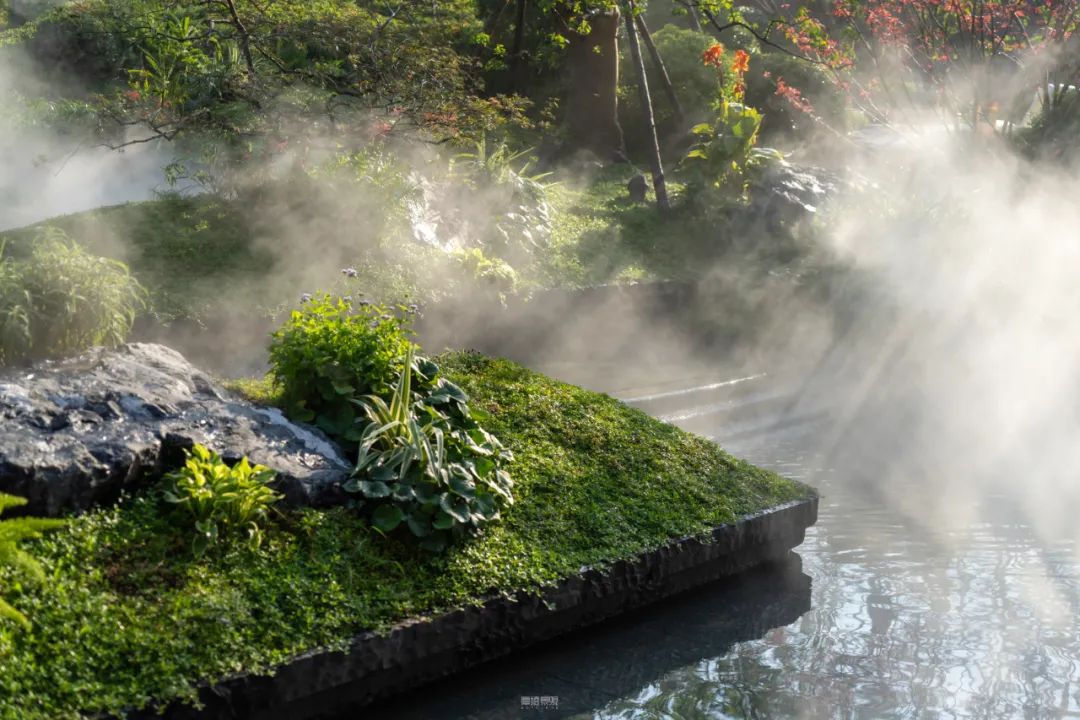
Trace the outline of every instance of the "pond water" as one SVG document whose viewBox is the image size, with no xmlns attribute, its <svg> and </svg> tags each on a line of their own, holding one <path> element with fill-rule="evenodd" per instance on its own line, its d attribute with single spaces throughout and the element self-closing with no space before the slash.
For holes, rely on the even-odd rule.
<svg viewBox="0 0 1080 720">
<path fill-rule="evenodd" d="M 952 523 L 917 508 L 935 504 L 935 484 L 922 478 L 907 486 L 893 474 L 887 487 L 825 449 L 839 444 L 828 417 L 718 438 L 731 452 L 817 486 L 823 494 L 819 520 L 789 563 L 718 584 L 619 620 L 425 688 L 406 699 L 377 709 L 372 718 L 683 718 L 1080 718 L 1079 560 L 1074 540 L 1035 531 L 1007 494 L 957 495 Z"/>
</svg>

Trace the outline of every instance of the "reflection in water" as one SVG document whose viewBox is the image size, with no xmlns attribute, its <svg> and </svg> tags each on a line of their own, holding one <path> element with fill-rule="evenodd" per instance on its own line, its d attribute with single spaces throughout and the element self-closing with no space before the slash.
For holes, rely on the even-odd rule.
<svg viewBox="0 0 1080 720">
<path fill-rule="evenodd" d="M 1075 542 L 1042 540 L 1003 495 L 969 499 L 973 507 L 956 507 L 956 517 L 971 519 L 943 526 L 883 500 L 883 491 L 867 478 L 852 477 L 842 465 L 830 468 L 805 449 L 817 446 L 813 436 L 761 438 L 732 451 L 817 485 L 824 493 L 819 522 L 800 549 L 814 584 L 813 610 L 788 629 L 785 671 L 776 681 L 755 687 L 756 696 L 799 698 L 799 712 L 778 711 L 764 716 L 892 718 L 1052 718 L 1080 716 L 1080 637 L 1076 621 L 1080 592 Z M 736 649 L 735 655 L 757 653 L 761 643 L 749 643 Z M 903 507 L 934 503 L 936 498 L 922 494 Z M 890 487 L 886 497 L 904 493 L 905 487 Z"/>
<path fill-rule="evenodd" d="M 969 499 L 973 507 L 956 507 L 956 521 L 947 524 L 916 509 L 935 500 L 924 485 L 877 487 L 837 456 L 823 457 L 816 450 L 824 444 L 804 427 L 726 443 L 732 452 L 818 486 L 824 494 L 818 522 L 799 549 L 803 572 L 764 571 L 642 612 L 634 617 L 426 688 L 408 704 L 384 708 L 382 718 L 583 718 L 634 720 L 653 718 L 1080 718 L 1080 629 L 1078 621 L 1080 559 L 1074 539 L 1040 537 L 1004 494 Z M 522 696 L 559 696 L 559 711 L 520 708 Z M 803 573 L 813 578 L 812 604 L 807 602 L 808 583 Z M 891 499 L 911 493 L 902 510 Z"/>
<path fill-rule="evenodd" d="M 692 683 L 695 696 L 706 701 L 717 691 L 722 696 L 716 701 L 736 710 L 745 702 L 744 692 L 716 690 L 724 681 L 715 659 L 727 655 L 737 643 L 766 636 L 766 644 L 777 647 L 783 644 L 783 630 L 770 630 L 793 622 L 810 608 L 810 578 L 801 571 L 800 556 L 793 554 L 787 562 L 754 570 L 736 581 L 722 581 L 663 604 L 528 651 L 511 660 L 488 665 L 424 688 L 407 701 L 399 701 L 365 713 L 363 717 L 393 719 L 468 718 L 491 720 L 506 718 L 649 717 L 638 712 L 684 704 L 682 699 L 671 695 L 668 690 Z M 544 708 L 522 707 L 522 698 L 548 698 Z M 776 671 L 763 665 L 755 671 L 765 676 Z M 558 697 L 558 709 L 551 708 L 551 697 Z"/>
</svg>

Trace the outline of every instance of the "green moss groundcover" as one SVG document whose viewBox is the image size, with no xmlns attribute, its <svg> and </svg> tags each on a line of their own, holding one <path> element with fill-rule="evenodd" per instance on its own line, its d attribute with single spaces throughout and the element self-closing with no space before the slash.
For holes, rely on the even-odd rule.
<svg viewBox="0 0 1080 720">
<path fill-rule="evenodd" d="M 175 698 L 194 699 L 196 683 L 245 670 L 261 672 L 315 647 L 342 647 L 359 631 L 387 628 L 400 619 L 461 607 L 493 594 L 536 590 L 589 566 L 600 567 L 779 503 L 807 496 L 813 490 L 731 457 L 714 444 L 657 421 L 610 398 L 550 380 L 507 361 L 457 353 L 439 359 L 446 375 L 465 389 L 487 426 L 513 451 L 516 504 L 482 534 L 437 556 L 366 527 L 350 509 L 286 511 L 274 519 L 260 548 L 241 543 L 214 548 L 199 560 L 190 553 L 190 540 L 168 523 L 156 490 L 72 520 L 65 529 L 27 545 L 45 568 L 46 585 L 19 587 L 11 576 L 0 576 L 8 598 L 32 620 L 32 630 L 0 623 L 0 718 L 61 718 L 101 712 L 111 713 Z"/>
</svg>

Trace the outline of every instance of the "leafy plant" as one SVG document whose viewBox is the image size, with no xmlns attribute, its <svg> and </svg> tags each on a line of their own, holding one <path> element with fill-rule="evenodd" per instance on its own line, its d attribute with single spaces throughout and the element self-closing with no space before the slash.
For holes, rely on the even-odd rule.
<svg viewBox="0 0 1080 720">
<path fill-rule="evenodd" d="M 401 360 L 410 344 L 406 334 L 405 321 L 380 305 L 365 304 L 361 301 L 323 295 L 305 300 L 273 336 L 270 347 L 271 374 L 282 393 L 282 401 L 286 411 L 293 419 L 313 423 L 337 440 L 352 443 L 359 441 L 363 430 L 355 421 L 364 415 L 352 401 L 366 394 L 389 395 L 401 366 Z"/>
<path fill-rule="evenodd" d="M 551 211 L 547 196 L 549 184 L 544 181 L 551 173 L 529 173 L 529 161 L 523 159 L 531 150 L 514 152 L 506 142 L 491 143 L 484 137 L 475 142 L 475 149 L 457 154 L 454 158 L 451 170 L 451 183 L 457 192 L 450 192 L 442 212 L 454 224 L 462 226 L 460 234 L 477 238 L 485 252 L 514 264 L 527 262 L 535 251 L 547 245 L 552 230 Z M 486 211 L 462 216 L 461 209 L 483 207 Z"/>
<path fill-rule="evenodd" d="M 746 105 L 725 100 L 719 104 L 716 118 L 713 123 L 702 123 L 695 126 L 692 131 L 699 139 L 686 156 L 683 167 L 691 179 L 691 192 L 699 192 L 710 189 L 729 190 L 734 189 L 741 195 L 747 170 L 768 159 L 777 159 L 782 157 L 776 150 L 755 148 L 762 117 L 758 111 Z"/>
<path fill-rule="evenodd" d="M 91 255 L 59 229 L 47 227 L 42 229 L 33 243 L 28 257 L 17 259 L 4 254 L 4 246 L 0 242 L 0 365 L 76 353 L 95 345 L 118 345 L 124 341 L 137 315 L 145 306 L 146 292 L 121 262 Z"/>
<path fill-rule="evenodd" d="M 27 552 L 18 545 L 21 541 L 40 538 L 45 532 L 59 528 L 65 525 L 63 520 L 26 517 L 0 519 L 0 567 L 10 567 L 23 575 L 42 583 L 45 579 L 43 571 L 39 563 Z M 0 597 L 0 616 L 18 623 L 26 628 L 30 626 L 28 618 Z M 20 497 L 0 493 L 0 514 L 9 509 L 26 505 L 28 500 Z"/>
<path fill-rule="evenodd" d="M 501 507 L 512 503 L 512 480 L 501 466 L 513 456 L 472 418 L 465 393 L 458 386 L 438 375 L 438 365 L 425 358 L 415 358 L 411 347 L 389 403 L 377 396 L 368 396 L 361 402 L 368 420 L 362 435 L 354 476 L 346 485 L 346 490 L 360 494 L 370 507 L 373 526 L 388 533 L 404 523 L 425 549 L 442 551 L 452 540 L 478 530 L 483 524 L 499 519 Z"/>
<path fill-rule="evenodd" d="M 211 545 L 232 532 L 245 531 L 252 548 L 261 545 L 263 534 L 262 524 L 266 523 L 271 507 L 282 497 L 267 485 L 274 477 L 274 472 L 263 465 L 250 465 L 245 457 L 231 467 L 216 454 L 204 446 L 197 444 L 186 454 L 185 466 L 165 476 L 168 485 L 163 495 L 165 501 L 173 505 L 183 522 L 192 524 L 196 533 L 192 543 L 193 553 L 201 557 Z"/>
<path fill-rule="evenodd" d="M 467 250 L 459 249 L 452 252 L 450 257 L 459 265 L 470 290 L 488 291 L 504 303 L 507 296 L 513 294 L 518 289 L 518 276 L 514 268 L 501 259 L 487 257 L 479 247 Z"/>
</svg>

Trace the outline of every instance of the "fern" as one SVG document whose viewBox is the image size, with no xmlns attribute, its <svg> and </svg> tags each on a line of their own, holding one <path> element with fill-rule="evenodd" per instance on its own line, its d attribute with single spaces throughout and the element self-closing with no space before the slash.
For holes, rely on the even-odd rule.
<svg viewBox="0 0 1080 720">
<path fill-rule="evenodd" d="M 46 579 L 39 563 L 27 552 L 17 545 L 22 541 L 40 538 L 45 532 L 60 528 L 65 524 L 63 520 L 27 517 L 20 517 L 0 520 L 0 568 L 10 568 L 17 574 L 41 583 Z M 0 617 L 6 618 L 28 628 L 30 624 L 27 618 L 9 603 L 0 598 Z M 9 509 L 27 505 L 27 500 L 20 497 L 0 493 L 0 516 Z"/>
</svg>

